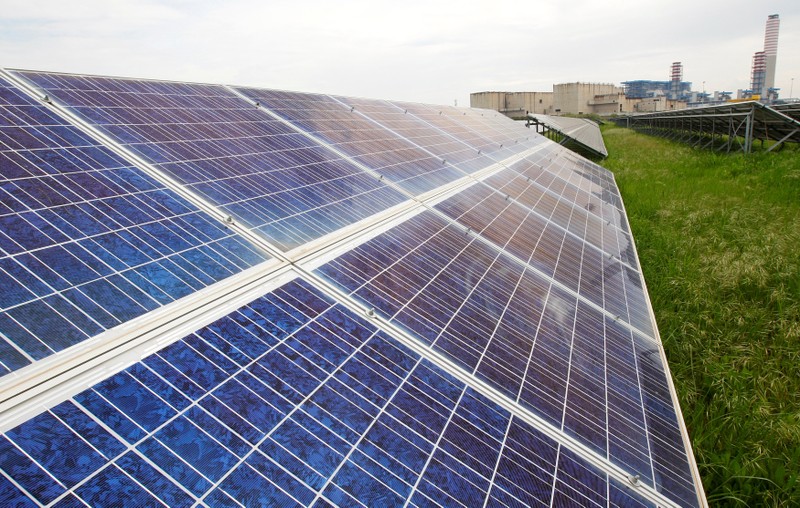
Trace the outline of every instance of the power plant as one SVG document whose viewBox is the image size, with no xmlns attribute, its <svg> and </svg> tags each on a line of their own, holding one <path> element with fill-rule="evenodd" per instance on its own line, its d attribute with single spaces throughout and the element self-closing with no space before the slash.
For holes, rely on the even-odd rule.
<svg viewBox="0 0 800 508">
<path fill-rule="evenodd" d="M 779 98 L 779 88 L 775 88 L 775 79 L 780 21 L 778 13 L 767 17 L 763 50 L 755 52 L 752 61 L 750 85 L 749 89 L 739 89 L 733 99 L 733 92 L 727 91 L 706 92 L 704 80 L 702 91 L 692 91 L 692 82 L 684 81 L 684 65 L 679 60 L 671 63 L 668 80 L 630 80 L 621 82 L 622 87 L 604 83 L 585 83 L 581 82 L 554 84 L 552 91 L 527 92 L 487 91 L 470 94 L 470 107 L 494 109 L 512 118 L 521 118 L 531 114 L 559 115 L 570 114 L 589 114 L 608 115 L 633 112 L 640 113 L 650 113 L 736 102 L 756 100 L 766 104 L 774 104 Z"/>
</svg>

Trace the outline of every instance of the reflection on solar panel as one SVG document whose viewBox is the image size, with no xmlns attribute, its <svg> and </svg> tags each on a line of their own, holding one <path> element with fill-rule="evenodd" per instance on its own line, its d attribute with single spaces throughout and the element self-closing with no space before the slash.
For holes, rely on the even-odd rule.
<svg viewBox="0 0 800 508">
<path fill-rule="evenodd" d="M 653 319 L 619 193 L 610 173 L 498 114 L 463 109 L 245 88 L 4 70 L 0 148 L 3 158 L 2 275 L 17 285 L 4 296 L 0 327 L 10 359 L 0 385 L 0 499 L 5 505 L 326 506 L 697 506 L 705 503 Z M 50 345 L 49 356 L 31 354 L 15 334 L 41 323 L 39 343 Z M 97 323 L 70 343 L 52 327 Z M 125 302 L 146 296 L 153 302 L 133 312 Z M 96 279 L 115 289 L 93 290 Z M 34 100 L 47 94 L 52 105 Z"/>
<path fill-rule="evenodd" d="M 315 143 L 282 122 L 271 119 L 223 86 L 99 78 L 35 73 L 23 73 L 54 99 L 61 101 L 123 146 L 239 220 L 268 237 L 274 244 L 285 250 L 301 245 L 401 202 L 404 197 L 329 150 Z"/>
<path fill-rule="evenodd" d="M 61 350 L 268 259 L 266 253 L 233 233 L 169 189 L 14 88 L 6 80 L 0 79 L 0 162 L 2 169 L 0 192 L 0 308 L 0 332 L 0 373 L 5 374 Z"/>
<path fill-rule="evenodd" d="M 355 160 L 371 169 L 413 195 L 433 189 L 466 175 L 452 164 L 448 164 L 445 155 L 436 154 L 404 138 L 363 115 L 352 106 L 348 106 L 340 101 L 327 96 L 263 90 L 241 89 L 242 94 L 262 105 Z M 412 122 L 414 131 L 434 131 L 433 135 L 445 136 L 410 116 Z M 478 157 L 474 150 L 464 144 L 455 148 L 457 154 L 469 151 L 468 158 Z"/>
</svg>

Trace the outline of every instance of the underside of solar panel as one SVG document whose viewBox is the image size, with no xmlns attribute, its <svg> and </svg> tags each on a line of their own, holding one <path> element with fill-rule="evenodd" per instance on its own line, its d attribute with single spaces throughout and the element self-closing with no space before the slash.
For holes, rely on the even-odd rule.
<svg viewBox="0 0 800 508">
<path fill-rule="evenodd" d="M 13 506 L 702 506 L 706 504 L 619 192 L 611 173 L 496 112 L 231 86 L 2 69 L 0 84 L 0 505 Z"/>
</svg>

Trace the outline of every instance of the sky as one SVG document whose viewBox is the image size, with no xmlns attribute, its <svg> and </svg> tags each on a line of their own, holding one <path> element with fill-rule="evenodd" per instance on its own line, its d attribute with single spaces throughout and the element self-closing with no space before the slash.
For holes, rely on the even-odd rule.
<svg viewBox="0 0 800 508">
<path fill-rule="evenodd" d="M 635 79 L 668 80 L 672 61 L 682 61 L 685 79 L 699 91 L 748 89 L 753 52 L 762 50 L 767 15 L 778 13 L 781 19 L 776 78 L 782 97 L 800 96 L 800 0 L 724 1 L 650 0 L 646 3 L 617 0 L 489 0 L 393 0 L 0 0 L 0 67 L 242 85 L 373 98 L 469 106 L 469 93 L 483 91 L 552 91 L 552 84 L 571 82 L 615 83 Z"/>
</svg>

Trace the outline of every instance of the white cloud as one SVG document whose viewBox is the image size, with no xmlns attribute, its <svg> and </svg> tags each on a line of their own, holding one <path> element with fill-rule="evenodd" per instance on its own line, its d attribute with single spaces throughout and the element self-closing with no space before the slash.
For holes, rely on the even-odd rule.
<svg viewBox="0 0 800 508">
<path fill-rule="evenodd" d="M 762 46 L 765 16 L 779 12 L 782 22 L 777 76 L 778 86 L 788 88 L 792 76 L 800 77 L 800 6 L 794 1 L 768 1 L 758 5 L 740 0 L 725 3 L 654 0 L 633 5 L 619 0 L 526 1 L 498 0 L 491 2 L 347 0 L 336 2 L 318 0 L 144 1 L 122 0 L 38 1 L 0 0 L 0 64 L 10 67 L 257 85 L 311 91 L 446 103 L 468 104 L 469 92 L 491 89 L 520 90 L 549 90 L 554 82 L 579 81 L 619 82 L 631 79 L 666 79 L 671 61 L 683 61 L 686 80 L 693 81 L 696 88 L 733 90 L 748 86 L 751 56 Z"/>
</svg>

